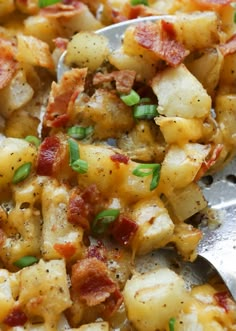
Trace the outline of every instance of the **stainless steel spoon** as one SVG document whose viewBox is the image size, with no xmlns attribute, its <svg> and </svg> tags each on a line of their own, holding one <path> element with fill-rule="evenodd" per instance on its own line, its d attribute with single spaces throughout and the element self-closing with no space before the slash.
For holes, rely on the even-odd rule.
<svg viewBox="0 0 236 331">
<path fill-rule="evenodd" d="M 217 229 L 212 229 L 208 225 L 201 224 L 201 229 L 204 235 L 198 248 L 198 257 L 196 261 L 192 263 L 188 263 L 179 261 L 180 265 L 179 272 L 190 285 L 195 284 L 200 284 L 206 282 L 211 275 L 216 272 L 220 275 L 235 300 L 236 300 L 236 159 L 232 163 L 221 172 L 211 178 L 211 184 L 202 181 L 200 184 L 202 188 L 203 192 L 213 211 L 216 211 L 219 215 L 220 225 Z M 117 50 L 121 45 L 123 35 L 128 26 L 136 24 L 145 21 L 155 21 L 166 18 L 173 19 L 171 16 L 153 16 L 149 17 L 145 17 L 123 22 L 106 27 L 95 32 L 103 35 L 108 39 L 110 50 Z M 156 261 L 161 262 L 171 267 L 171 261 L 177 258 L 176 253 L 171 250 L 162 249 L 155 252 L 147 257 L 137 259 L 137 269 L 142 270 L 151 269 Z M 58 81 L 66 70 L 70 70 L 64 63 L 65 55 L 65 51 L 59 59 L 57 70 Z"/>
</svg>

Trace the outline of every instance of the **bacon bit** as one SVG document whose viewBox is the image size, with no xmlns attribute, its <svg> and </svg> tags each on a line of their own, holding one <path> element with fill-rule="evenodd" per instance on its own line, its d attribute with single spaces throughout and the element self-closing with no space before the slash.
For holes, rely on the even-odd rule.
<svg viewBox="0 0 236 331">
<path fill-rule="evenodd" d="M 15 59 L 15 57 L 13 45 L 11 42 L 4 39 L 0 38 L 0 89 L 1 89 L 5 87 L 9 84 L 13 77 L 17 69 L 17 62 Z"/>
<path fill-rule="evenodd" d="M 57 159 L 60 149 L 60 141 L 58 137 L 54 136 L 50 136 L 50 137 L 45 138 L 40 147 L 38 155 L 37 165 L 37 169 L 36 170 L 38 175 L 45 176 L 52 176 L 54 171 L 53 172 L 54 165 Z"/>
<path fill-rule="evenodd" d="M 195 3 L 202 7 L 202 9 L 214 9 L 212 10 L 220 9 L 225 6 L 229 5 L 232 1 L 233 0 L 194 0 Z"/>
<path fill-rule="evenodd" d="M 0 228 L 0 247 L 3 246 L 4 242 L 5 244 L 6 239 L 6 235 L 4 231 L 2 231 L 4 230 Z"/>
<path fill-rule="evenodd" d="M 62 256 L 66 259 L 68 259 L 72 257 L 75 253 L 76 251 L 76 247 L 70 242 L 66 242 L 68 243 L 61 244 L 57 243 L 53 246 L 56 251 Z"/>
<path fill-rule="evenodd" d="M 93 80 L 93 84 L 96 85 L 106 82 L 110 82 L 114 80 L 116 84 L 116 88 L 119 93 L 129 93 L 131 90 L 135 79 L 136 73 L 134 70 L 122 70 L 118 71 L 114 71 L 110 73 L 104 74 L 99 72 L 94 75 Z"/>
<path fill-rule="evenodd" d="M 19 326 L 23 326 L 27 321 L 27 317 L 25 313 L 18 307 L 16 307 L 12 309 L 12 310 L 4 320 L 3 323 L 6 324 L 11 327 Z"/>
<path fill-rule="evenodd" d="M 113 8 L 112 7 L 111 14 L 113 22 L 113 23 L 117 23 L 122 22 L 127 20 L 128 18 L 118 10 Z"/>
<path fill-rule="evenodd" d="M 54 18 L 59 18 L 63 17 L 70 18 L 79 14 L 84 10 L 85 6 L 82 2 L 75 0 L 68 0 L 66 1 L 64 0 L 63 3 L 59 3 L 49 6 L 45 7 L 40 10 L 40 15 L 43 15 L 47 17 Z"/>
<path fill-rule="evenodd" d="M 77 262 L 77 263 L 72 266 L 72 275 L 71 277 L 72 291 L 78 295 L 78 299 L 84 302 L 89 306 L 94 306 L 105 302 L 108 298 L 119 290 L 116 283 L 109 277 L 108 270 L 106 264 L 94 257 L 95 258 L 87 258 Z M 121 301 L 118 297 L 118 295 L 114 295 L 114 300 L 116 300 L 118 307 L 118 302 L 121 303 Z"/>
<path fill-rule="evenodd" d="M 115 240 L 122 245 L 126 246 L 129 245 L 134 235 L 138 229 L 138 224 L 132 220 L 126 217 L 122 216 L 120 216 L 115 222 L 114 221 L 110 230 L 111 233 Z"/>
<path fill-rule="evenodd" d="M 59 127 L 62 125 L 66 125 L 70 117 L 70 115 L 73 109 L 74 103 L 78 95 L 84 90 L 84 86 L 85 80 L 87 73 L 87 69 L 72 69 L 64 74 L 61 80 L 58 84 L 54 82 L 52 84 L 52 88 L 50 93 L 49 100 L 44 118 L 44 126 L 49 127 Z"/>
<path fill-rule="evenodd" d="M 63 51 L 65 51 L 67 47 L 69 40 L 65 38 L 59 37 L 58 37 L 53 40 L 53 41 L 56 47 Z"/>
<path fill-rule="evenodd" d="M 218 144 L 212 149 L 211 153 L 210 158 L 202 163 L 201 167 L 198 172 L 195 178 L 195 181 L 197 181 L 213 166 L 216 162 L 219 157 L 221 152 L 223 148 L 223 146 L 222 144 Z"/>
<path fill-rule="evenodd" d="M 103 313 L 103 316 L 106 318 L 108 318 L 116 312 L 122 303 L 123 301 L 123 297 L 120 291 L 118 290 L 117 290 L 113 292 L 106 301 L 105 304 L 105 309 Z"/>
<path fill-rule="evenodd" d="M 92 245 L 88 247 L 87 257 L 89 258 L 93 258 L 94 257 L 103 262 L 106 262 L 107 260 L 107 251 L 105 247 L 101 241 L 99 241 L 97 245 Z"/>
<path fill-rule="evenodd" d="M 223 308 L 227 313 L 229 310 L 229 302 L 228 304 L 229 294 L 225 291 L 223 292 L 218 292 L 214 294 L 214 298 L 219 306 Z"/>
<path fill-rule="evenodd" d="M 117 153 L 118 154 L 114 154 L 110 156 L 110 159 L 114 162 L 119 163 L 128 164 L 129 160 L 129 157 L 125 155 Z"/>
<path fill-rule="evenodd" d="M 151 51 L 159 58 L 166 61 L 168 65 L 175 67 L 180 64 L 183 60 L 189 53 L 184 47 L 184 46 L 175 39 L 174 27 L 173 23 L 161 20 L 159 25 L 156 23 L 141 23 L 135 27 L 134 33 L 134 37 L 138 44 L 143 47 Z"/>
<path fill-rule="evenodd" d="M 120 22 L 123 21 L 130 19 L 134 19 L 140 17 L 145 17 L 150 16 L 157 15 L 161 14 L 156 9 L 149 7 L 151 6 L 140 5 L 142 4 L 133 6 L 128 2 L 126 2 L 122 7 L 121 11 L 120 11 L 113 9 L 112 10 L 112 15 L 114 23 Z"/>
<path fill-rule="evenodd" d="M 219 48 L 221 52 L 224 56 L 231 54 L 234 54 L 236 51 L 236 34 L 234 34 L 225 44 L 221 44 L 219 47 Z"/>
<path fill-rule="evenodd" d="M 78 188 L 73 190 L 70 196 L 69 201 L 67 215 L 67 220 L 71 223 L 79 226 L 86 230 L 90 230 L 90 223 L 97 212 L 98 205 L 100 205 L 101 197 L 100 193 L 97 188 L 95 184 L 88 186 L 82 193 Z"/>
</svg>

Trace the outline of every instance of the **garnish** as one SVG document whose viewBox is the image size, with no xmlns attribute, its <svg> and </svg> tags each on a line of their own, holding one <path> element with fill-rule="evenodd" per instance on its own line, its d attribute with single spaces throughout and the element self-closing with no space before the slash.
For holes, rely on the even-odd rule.
<svg viewBox="0 0 236 331">
<path fill-rule="evenodd" d="M 18 168 L 16 170 L 13 176 L 12 183 L 15 184 L 16 184 L 22 181 L 28 177 L 30 173 L 32 165 L 32 163 L 30 162 L 28 162 L 22 165 Z"/>
<path fill-rule="evenodd" d="M 133 171 L 132 173 L 136 176 L 139 177 L 144 177 L 152 175 L 152 179 L 150 185 L 150 189 L 151 191 L 155 189 L 158 185 L 160 177 L 160 173 L 161 165 L 159 164 L 139 164 Z"/>
<path fill-rule="evenodd" d="M 137 104 L 139 105 L 135 105 L 133 113 L 134 118 L 139 119 L 151 119 L 157 116 L 158 116 L 157 105 L 151 104 Z"/>
<path fill-rule="evenodd" d="M 79 173 L 83 174 L 87 172 L 88 170 L 88 165 L 87 161 L 80 159 L 79 147 L 76 141 L 72 139 L 70 139 L 68 140 L 69 148 L 70 162 L 69 164 L 73 170 Z"/>
<path fill-rule="evenodd" d="M 147 0 L 131 0 L 130 2 L 132 6 L 139 5 L 141 4 L 142 5 L 148 6 L 149 5 Z"/>
<path fill-rule="evenodd" d="M 61 2 L 61 0 L 39 0 L 38 2 L 38 6 L 41 8 L 49 6 L 55 4 L 59 2 Z"/>
<path fill-rule="evenodd" d="M 15 261 L 13 264 L 19 268 L 23 268 L 29 266 L 38 262 L 38 258 L 37 258 L 33 256 L 25 256 Z"/>
<path fill-rule="evenodd" d="M 25 139 L 26 141 L 34 145 L 38 148 L 41 143 L 40 139 L 35 136 L 29 135 L 30 136 L 26 136 Z"/>
<path fill-rule="evenodd" d="M 107 230 L 108 226 L 116 220 L 120 213 L 120 210 L 118 209 L 107 209 L 97 214 L 92 223 L 92 232 L 96 234 L 102 234 Z"/>
<path fill-rule="evenodd" d="M 133 106 L 139 103 L 140 99 L 140 97 L 138 93 L 132 89 L 129 94 L 121 94 L 120 97 L 123 102 L 127 105 L 129 106 Z"/>
<path fill-rule="evenodd" d="M 75 139 L 80 140 L 81 140 L 87 137 L 92 134 L 94 130 L 92 126 L 85 127 L 79 126 L 72 126 L 74 127 L 70 127 L 67 132 L 69 136 Z"/>
<path fill-rule="evenodd" d="M 175 325 L 176 319 L 174 318 L 170 318 L 169 323 L 169 331 L 174 331 L 175 329 Z"/>
</svg>

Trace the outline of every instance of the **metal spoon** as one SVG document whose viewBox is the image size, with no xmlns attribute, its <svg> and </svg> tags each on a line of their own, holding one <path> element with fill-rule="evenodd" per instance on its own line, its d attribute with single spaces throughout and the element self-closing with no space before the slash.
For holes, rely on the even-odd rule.
<svg viewBox="0 0 236 331">
<path fill-rule="evenodd" d="M 221 172 L 211 178 L 211 186 L 203 181 L 200 184 L 202 188 L 203 192 L 213 211 L 218 211 L 221 225 L 216 229 L 212 229 L 206 225 L 200 225 L 204 235 L 198 248 L 198 257 L 196 261 L 192 263 L 188 263 L 179 261 L 180 265 L 179 273 L 183 276 L 186 282 L 191 285 L 204 283 L 208 281 L 209 276 L 216 272 L 221 276 L 235 301 L 236 299 L 236 176 L 234 175 L 236 171 L 236 159 L 232 163 Z M 110 49 L 113 50 L 120 48 L 122 41 L 122 37 L 126 29 L 131 25 L 146 21 L 156 21 L 162 19 L 174 19 L 170 16 L 153 16 L 149 17 L 145 17 L 123 22 L 106 27 L 95 32 L 103 35 L 108 39 Z M 161 249 L 144 258 L 140 258 L 136 261 L 138 270 L 144 270 L 151 269 L 156 261 L 163 262 L 171 267 L 170 261 L 179 257 L 171 250 Z M 64 52 L 59 60 L 57 69 L 58 81 L 65 71 L 69 70 L 64 61 L 66 52 Z"/>
</svg>

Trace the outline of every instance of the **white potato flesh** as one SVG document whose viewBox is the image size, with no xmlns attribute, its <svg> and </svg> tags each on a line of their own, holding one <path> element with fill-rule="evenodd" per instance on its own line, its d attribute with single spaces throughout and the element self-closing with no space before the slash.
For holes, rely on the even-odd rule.
<svg viewBox="0 0 236 331">
<path fill-rule="evenodd" d="M 4 269 L 0 269 L 0 308 L 1 306 L 0 315 L 0 321 L 1 323 L 8 314 L 13 307 L 15 302 L 12 292 L 11 287 L 10 277 L 10 273 L 6 270 Z"/>
<path fill-rule="evenodd" d="M 174 229 L 174 225 L 167 211 L 162 202 L 158 197 L 154 199 L 142 200 L 133 206 L 131 214 L 131 217 L 139 226 L 138 230 L 132 242 L 132 248 L 135 253 L 140 254 L 145 254 L 150 252 L 153 250 L 164 246 L 170 239 Z"/>
<path fill-rule="evenodd" d="M 0 3 L 0 16 L 3 17 L 8 14 L 14 11 L 15 9 L 15 7 L 14 0 L 1 0 Z"/>
<path fill-rule="evenodd" d="M 160 116 L 155 118 L 156 124 L 160 126 L 160 129 L 164 137 L 165 141 L 169 144 L 183 144 L 189 141 L 194 142 L 201 138 L 203 133 L 202 128 L 203 124 L 201 119 L 188 119 L 177 117 L 170 117 Z"/>
<path fill-rule="evenodd" d="M 109 52 L 108 44 L 108 40 L 104 36 L 96 34 L 97 33 L 86 31 L 81 31 L 73 36 L 67 47 L 67 52 L 65 60 L 66 64 L 71 64 L 76 65 L 80 67 L 86 67 L 91 71 L 95 70 L 100 67 L 103 62 L 107 57 Z"/>
<path fill-rule="evenodd" d="M 203 145 L 195 143 L 188 143 L 181 147 L 177 145 L 171 145 L 166 155 L 162 164 L 161 173 L 161 182 L 166 186 L 167 192 L 170 187 L 174 189 L 186 187 L 188 185 L 193 181 L 202 164 L 210 151 L 210 145 Z"/>
<path fill-rule="evenodd" d="M 152 88 L 158 99 L 158 111 L 161 115 L 170 116 L 177 116 L 185 118 L 199 118 L 207 116 L 211 109 L 211 99 L 202 85 L 189 71 L 183 63 L 177 67 L 173 68 L 168 68 L 157 74 L 152 81 Z"/>
<path fill-rule="evenodd" d="M 109 325 L 107 322 L 96 322 L 98 323 L 93 323 L 85 324 L 82 326 L 78 328 L 69 329 L 69 331 L 108 331 L 110 330 Z"/>
<path fill-rule="evenodd" d="M 12 181 L 13 176 L 17 168 L 18 168 L 25 163 L 30 162 L 34 163 L 37 153 L 35 146 L 34 146 L 23 139 L 11 138 L 6 138 L 2 140 L 1 139 L 0 144 L 1 163 L 0 166 L 0 189 L 4 188 L 4 186 L 9 185 Z"/>
<path fill-rule="evenodd" d="M 169 319 L 177 316 L 184 306 L 188 296 L 183 279 L 174 272 L 167 268 L 163 268 L 154 270 L 148 273 L 134 275 L 126 284 L 123 292 L 125 305 L 127 310 L 128 318 L 138 331 L 148 331 L 165 330 L 165 328 L 168 324 Z"/>
</svg>

